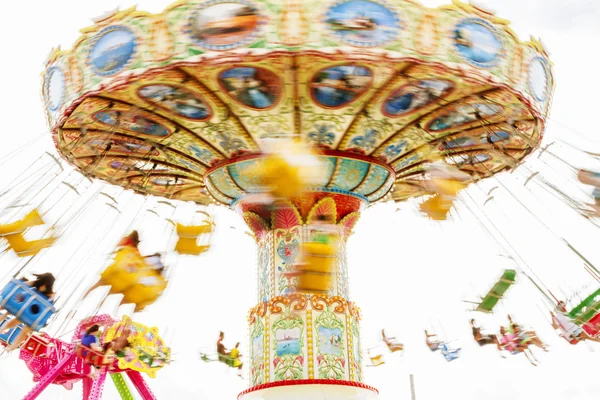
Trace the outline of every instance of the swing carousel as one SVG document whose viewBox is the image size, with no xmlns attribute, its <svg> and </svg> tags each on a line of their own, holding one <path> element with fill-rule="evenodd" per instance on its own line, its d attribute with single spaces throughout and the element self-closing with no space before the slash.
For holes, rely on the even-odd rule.
<svg viewBox="0 0 600 400">
<path fill-rule="evenodd" d="M 156 16 L 133 8 L 104 15 L 87 28 L 71 50 L 53 49 L 43 76 L 43 98 L 57 151 L 84 175 L 142 193 L 201 204 L 218 204 L 234 209 L 245 219 L 258 245 L 258 293 L 248 317 L 250 342 L 249 366 L 251 387 L 240 395 L 239 399 L 377 398 L 377 390 L 363 383 L 364 374 L 359 325 L 360 311 L 349 295 L 346 242 L 363 210 L 378 202 L 432 196 L 420 209 L 434 219 L 445 219 L 458 191 L 469 184 L 517 167 L 541 142 L 555 84 L 548 55 L 540 41 L 520 42 L 506 21 L 481 8 L 456 1 L 434 10 L 408 0 L 263 0 L 180 0 Z M 264 141 L 283 136 L 312 147 L 320 173 L 302 193 L 288 193 L 277 206 L 254 200 L 258 176 L 247 172 L 263 167 L 268 153 Z M 322 271 L 293 269 L 302 248 L 315 249 L 312 224 L 325 219 L 338 226 L 339 239 L 332 259 L 336 272 L 317 285 L 302 277 Z M 431 166 L 438 163 L 460 174 L 460 178 L 441 180 Z M 184 242 L 200 233 L 177 227 Z M 186 249 L 190 255 L 203 249 Z"/>
</svg>

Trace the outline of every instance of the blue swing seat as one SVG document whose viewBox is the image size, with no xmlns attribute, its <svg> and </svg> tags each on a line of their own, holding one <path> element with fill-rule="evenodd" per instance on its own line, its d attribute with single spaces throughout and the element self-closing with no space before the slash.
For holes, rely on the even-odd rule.
<svg viewBox="0 0 600 400">
<path fill-rule="evenodd" d="M 45 296 L 21 280 L 13 278 L 4 288 L 0 293 L 0 306 L 34 331 L 38 331 L 45 326 L 50 318 L 56 311 L 51 301 Z"/>
<path fill-rule="evenodd" d="M 20 324 L 19 325 L 13 328 L 6 333 L 2 334 L 0 334 L 0 342 L 5 344 L 5 345 L 9 346 L 14 344 L 14 340 L 18 337 L 22 330 L 23 326 L 24 325 Z M 11 318 L 9 318 L 0 323 L 0 331 L 4 330 L 3 329 L 3 326 L 11 320 Z"/>
</svg>

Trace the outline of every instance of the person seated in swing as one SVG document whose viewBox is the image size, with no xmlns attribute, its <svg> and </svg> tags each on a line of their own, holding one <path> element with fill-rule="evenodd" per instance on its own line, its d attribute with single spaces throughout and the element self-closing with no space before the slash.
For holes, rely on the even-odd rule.
<svg viewBox="0 0 600 400">
<path fill-rule="evenodd" d="M 429 334 L 427 330 L 425 330 L 426 342 L 427 345 L 431 351 L 437 351 L 443 343 L 441 341 L 437 340 L 437 335 L 435 334 Z"/>
<path fill-rule="evenodd" d="M 136 249 L 138 249 L 139 243 L 140 243 L 139 234 L 137 230 L 133 230 L 130 234 L 121 239 L 121 240 L 117 245 L 118 248 L 123 247 L 132 247 Z"/>
<path fill-rule="evenodd" d="M 600 343 L 600 337 L 596 338 L 591 336 L 584 331 L 581 326 L 574 323 L 566 314 L 566 303 L 563 301 L 559 301 L 557 306 L 555 312 L 550 312 L 553 329 L 559 329 L 562 333 L 559 335 L 572 344 L 576 344 L 580 341 L 588 340 Z"/>
<path fill-rule="evenodd" d="M 53 288 L 56 279 L 52 273 L 44 273 L 42 274 L 32 274 L 35 276 L 35 280 L 20 279 L 23 281 L 52 303 L 55 295 Z M 6 349 L 9 351 L 16 349 L 27 337 L 33 330 L 29 327 L 23 324 L 21 331 L 14 341 L 12 345 Z M 13 318 L 0 327 L 0 333 L 4 334 L 15 328 L 22 323 L 18 318 L 14 317 Z M 12 315 L 6 311 L 0 318 L 0 325 Z M 0 308 L 0 312 L 4 310 Z M 21 296 L 19 293 L 17 296 Z"/>
<path fill-rule="evenodd" d="M 162 256 L 160 253 L 156 253 L 151 255 L 147 256 L 144 257 L 148 265 L 149 265 L 151 269 L 160 274 L 164 276 L 166 272 L 166 268 L 162 262 Z"/>
<path fill-rule="evenodd" d="M 382 338 L 384 342 L 392 352 L 398 351 L 402 351 L 403 349 L 403 344 L 397 342 L 395 337 L 387 337 L 385 333 L 385 329 L 382 329 Z"/>
<path fill-rule="evenodd" d="M 600 214 L 600 173 L 584 170 L 583 169 L 578 172 L 578 178 L 580 182 L 586 185 L 593 186 L 594 188 L 592 195 L 595 201 L 595 202 L 589 206 L 593 207 L 597 214 Z"/>
<path fill-rule="evenodd" d="M 81 338 L 81 345 L 94 351 L 105 355 L 104 356 L 100 363 L 107 363 L 106 352 L 105 346 L 103 346 L 100 338 L 102 333 L 99 325 L 95 324 L 90 327 L 86 330 Z M 102 366 L 91 364 L 93 368 L 89 376 L 91 378 L 95 380 L 98 378 L 101 367 Z M 87 357 L 89 353 L 87 349 L 83 349 L 81 353 L 82 357 Z"/>
<path fill-rule="evenodd" d="M 518 352 L 517 340 L 518 340 L 517 336 L 513 333 L 509 331 L 503 326 L 501 326 L 500 329 L 499 350 L 506 350 L 510 352 L 510 353 L 514 353 Z"/>
<path fill-rule="evenodd" d="M 225 346 L 222 342 L 224 339 L 224 332 L 221 331 L 217 342 L 217 350 L 218 360 L 228 365 L 232 364 L 231 363 L 231 357 L 230 353 L 226 350 Z"/>
<path fill-rule="evenodd" d="M 241 376 L 242 374 L 243 363 L 242 363 L 241 359 L 240 359 L 242 355 L 240 354 L 239 347 L 240 343 L 239 342 L 235 345 L 234 349 L 231 350 L 229 355 L 232 360 L 232 364 L 231 366 L 238 369 L 238 375 Z"/>
<path fill-rule="evenodd" d="M 519 324 L 513 322 L 511 315 L 507 315 L 510 324 L 509 326 L 509 330 L 520 338 L 523 343 L 531 344 L 542 349 L 547 352 L 549 350 L 548 346 L 541 341 L 534 330 L 523 330 Z"/>
<path fill-rule="evenodd" d="M 489 334 L 481 334 L 481 328 L 476 326 L 475 319 L 471 319 L 470 323 L 472 328 L 472 333 L 475 340 L 480 346 L 482 346 L 494 344 L 498 346 L 498 350 L 500 347 L 498 341 L 495 335 Z"/>
</svg>

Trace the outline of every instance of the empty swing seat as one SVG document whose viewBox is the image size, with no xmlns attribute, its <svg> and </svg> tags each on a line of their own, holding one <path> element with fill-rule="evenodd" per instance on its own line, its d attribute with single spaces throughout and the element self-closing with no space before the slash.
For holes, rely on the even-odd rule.
<svg viewBox="0 0 600 400">
<path fill-rule="evenodd" d="M 0 306 L 34 331 L 38 331 L 45 326 L 50 318 L 56 311 L 49 299 L 21 280 L 13 278 L 0 293 Z"/>
<path fill-rule="evenodd" d="M 43 356 L 48 354 L 48 349 L 53 345 L 48 337 L 33 333 L 29 337 L 25 342 L 22 348 L 28 352 L 34 357 Z"/>
</svg>

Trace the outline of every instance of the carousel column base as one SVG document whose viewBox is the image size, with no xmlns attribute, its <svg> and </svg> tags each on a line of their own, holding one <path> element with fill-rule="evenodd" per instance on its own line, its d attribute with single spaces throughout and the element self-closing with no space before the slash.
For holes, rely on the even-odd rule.
<svg viewBox="0 0 600 400">
<path fill-rule="evenodd" d="M 355 382 L 334 380 L 316 379 L 283 381 L 259 385 L 248 389 L 238 395 L 238 400 L 304 400 L 308 399 L 315 400 L 373 400 L 378 398 L 379 392 L 373 387 Z"/>
</svg>

